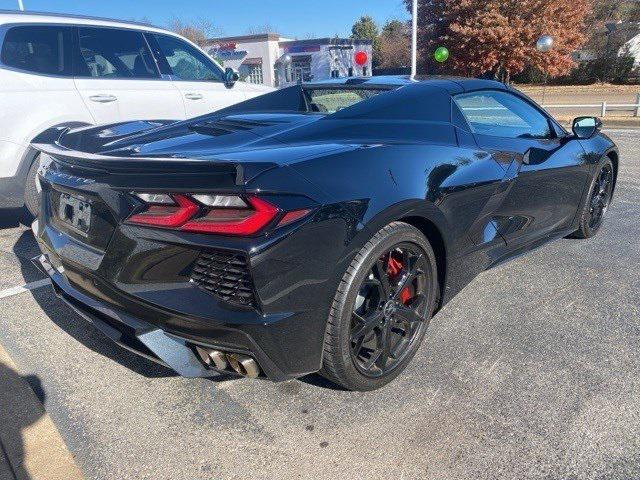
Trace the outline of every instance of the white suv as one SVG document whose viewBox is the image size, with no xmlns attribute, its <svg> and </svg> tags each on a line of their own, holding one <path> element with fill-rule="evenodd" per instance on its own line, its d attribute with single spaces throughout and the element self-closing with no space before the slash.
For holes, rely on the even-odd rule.
<svg viewBox="0 0 640 480">
<path fill-rule="evenodd" d="M 199 48 L 181 36 L 149 25 L 85 17 L 0 11 L 0 208 L 27 206 L 32 213 L 38 210 L 34 179 L 37 168 L 37 153 L 29 147 L 32 141 L 50 137 L 64 128 L 86 125 L 108 124 L 132 120 L 179 120 L 204 114 L 270 91 L 269 87 L 237 82 L 237 75 L 229 69 L 225 71 Z"/>
</svg>

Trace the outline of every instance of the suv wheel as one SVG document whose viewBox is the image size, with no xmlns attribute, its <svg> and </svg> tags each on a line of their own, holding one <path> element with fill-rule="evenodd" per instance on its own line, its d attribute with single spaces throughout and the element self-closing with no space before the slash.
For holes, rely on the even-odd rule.
<svg viewBox="0 0 640 480">
<path fill-rule="evenodd" d="M 40 196 L 36 186 L 36 178 L 39 167 L 39 154 L 33 161 L 26 178 L 24 197 L 25 206 L 30 214 L 34 217 L 38 215 L 40 208 Z"/>
</svg>

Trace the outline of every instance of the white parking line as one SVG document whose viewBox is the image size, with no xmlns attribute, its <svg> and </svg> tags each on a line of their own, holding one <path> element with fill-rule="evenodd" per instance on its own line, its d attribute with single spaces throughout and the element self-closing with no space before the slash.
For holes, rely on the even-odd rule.
<svg viewBox="0 0 640 480">
<path fill-rule="evenodd" d="M 0 299 L 1 299 L 13 296 L 32 290 L 42 287 L 51 283 L 49 279 L 43 279 L 36 281 L 23 285 L 10 288 L 0 291 Z"/>
</svg>

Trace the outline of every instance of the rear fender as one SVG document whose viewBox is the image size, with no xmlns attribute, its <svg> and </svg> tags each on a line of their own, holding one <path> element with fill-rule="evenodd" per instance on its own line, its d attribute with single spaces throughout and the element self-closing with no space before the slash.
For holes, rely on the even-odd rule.
<svg viewBox="0 0 640 480">
<path fill-rule="evenodd" d="M 449 248 L 452 243 L 449 233 L 448 223 L 444 215 L 434 204 L 424 200 L 417 199 L 404 201 L 391 206 L 373 216 L 364 225 L 363 220 L 366 214 L 366 205 L 353 202 L 344 205 L 344 212 L 348 211 L 355 221 L 353 229 L 345 235 L 349 239 L 340 261 L 336 264 L 334 281 L 337 285 L 354 257 L 377 232 L 390 223 L 407 219 L 419 219 L 423 222 L 433 225 L 442 239 L 444 260 L 441 271 L 440 286 L 442 290 L 446 283 L 446 272 L 450 270 L 448 264 L 450 257 Z M 407 223 L 415 223 L 410 220 L 406 220 Z M 344 223 L 348 225 L 349 221 Z"/>
</svg>

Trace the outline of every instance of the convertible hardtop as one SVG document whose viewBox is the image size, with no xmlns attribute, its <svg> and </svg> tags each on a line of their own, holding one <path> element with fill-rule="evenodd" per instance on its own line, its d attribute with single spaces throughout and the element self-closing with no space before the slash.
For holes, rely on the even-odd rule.
<svg viewBox="0 0 640 480">
<path fill-rule="evenodd" d="M 71 128 L 57 132 L 55 139 L 34 144 L 35 148 L 63 162 L 107 171 L 156 168 L 163 170 L 172 167 L 168 163 L 194 163 L 194 167 L 206 168 L 200 160 L 223 161 L 253 153 L 264 161 L 268 153 L 278 149 L 278 163 L 288 163 L 280 148 L 299 146 L 334 149 L 336 145 L 426 142 L 455 143 L 455 135 L 451 127 L 452 119 L 451 96 L 479 89 L 505 90 L 509 88 L 496 81 L 450 77 L 432 77 L 419 81 L 403 76 L 336 79 L 322 82 L 300 84 L 272 92 L 203 116 L 179 122 L 141 121 L 95 127 Z M 336 111 L 325 114 L 309 109 L 308 92 L 315 89 L 357 90 L 368 89 L 379 90 L 378 94 Z M 429 125 L 426 130 L 417 125 Z"/>
</svg>

